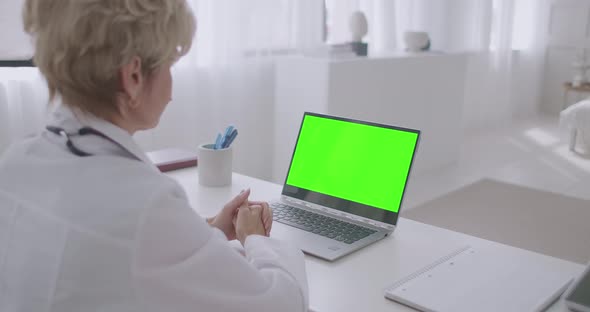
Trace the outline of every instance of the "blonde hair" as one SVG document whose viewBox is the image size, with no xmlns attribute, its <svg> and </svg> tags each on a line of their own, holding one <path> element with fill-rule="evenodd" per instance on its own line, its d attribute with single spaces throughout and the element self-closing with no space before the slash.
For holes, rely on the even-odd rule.
<svg viewBox="0 0 590 312">
<path fill-rule="evenodd" d="M 103 117 L 117 112 L 116 98 L 120 90 L 119 69 L 137 55 L 141 60 L 141 64 L 146 77 L 163 64 L 176 61 L 190 49 L 195 30 L 195 21 L 191 10 L 185 0 L 26 0 L 23 11 L 24 30 L 32 36 L 35 49 L 34 62 L 46 79 L 49 89 L 51 101 L 58 95 L 68 106 Z"/>
</svg>

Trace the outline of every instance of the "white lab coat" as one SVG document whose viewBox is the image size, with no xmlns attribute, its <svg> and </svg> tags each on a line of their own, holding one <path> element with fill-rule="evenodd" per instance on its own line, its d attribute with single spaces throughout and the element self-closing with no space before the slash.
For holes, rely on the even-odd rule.
<svg viewBox="0 0 590 312">
<path fill-rule="evenodd" d="M 246 239 L 243 255 L 232 248 L 222 232 L 209 226 L 190 206 L 183 190 L 174 180 L 160 173 L 125 131 L 101 119 L 76 117 L 68 108 L 60 107 L 54 113 L 48 124 L 61 127 L 72 133 L 87 125 L 105 134 L 122 145 L 125 149 L 98 136 L 90 135 L 72 138 L 77 147 L 96 156 L 78 158 L 67 149 L 63 138 L 47 131 L 38 136 L 12 146 L 0 161 L 0 191 L 19 204 L 0 204 L 0 311 L 57 311 L 62 312 L 99 311 L 304 311 L 308 305 L 308 291 L 302 252 L 270 238 L 252 235 Z"/>
</svg>

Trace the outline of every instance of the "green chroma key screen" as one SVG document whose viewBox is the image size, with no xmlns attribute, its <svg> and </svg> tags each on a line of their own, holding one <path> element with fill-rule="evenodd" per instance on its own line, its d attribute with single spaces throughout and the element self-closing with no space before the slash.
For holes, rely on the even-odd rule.
<svg viewBox="0 0 590 312">
<path fill-rule="evenodd" d="M 286 183 L 289 185 L 398 213 L 418 139 L 418 133 L 401 129 L 309 115 L 305 115 L 300 131 Z"/>
</svg>

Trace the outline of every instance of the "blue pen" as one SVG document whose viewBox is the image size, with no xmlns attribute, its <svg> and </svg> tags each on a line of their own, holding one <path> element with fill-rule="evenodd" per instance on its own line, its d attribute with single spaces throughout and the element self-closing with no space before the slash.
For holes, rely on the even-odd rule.
<svg viewBox="0 0 590 312">
<path fill-rule="evenodd" d="M 234 129 L 234 127 L 235 126 L 231 125 L 227 127 L 225 132 L 225 136 L 226 138 L 230 136 Z"/>
<path fill-rule="evenodd" d="M 234 126 L 231 125 L 227 127 L 224 133 L 220 146 L 220 148 L 224 148 L 224 147 L 232 132 L 234 130 Z"/>
<path fill-rule="evenodd" d="M 214 149 L 220 149 L 221 147 L 221 145 L 222 137 L 220 133 L 218 133 L 214 146 Z"/>
<path fill-rule="evenodd" d="M 237 129 L 233 129 L 233 130 L 228 139 L 225 141 L 223 146 L 222 147 L 222 148 L 226 148 L 230 147 L 230 146 L 235 139 L 237 137 L 238 133 Z"/>
</svg>

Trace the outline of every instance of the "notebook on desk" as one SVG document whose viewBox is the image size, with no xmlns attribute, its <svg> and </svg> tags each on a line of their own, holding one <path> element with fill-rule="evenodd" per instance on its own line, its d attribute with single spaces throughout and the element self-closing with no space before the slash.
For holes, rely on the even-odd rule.
<svg viewBox="0 0 590 312">
<path fill-rule="evenodd" d="M 491 312 L 501 311 L 510 312 L 543 311 L 563 293 L 571 281 L 572 276 L 559 270 L 554 258 L 522 250 L 513 249 L 508 253 L 503 249 L 494 250 L 465 246 L 441 258 L 394 283 L 385 290 L 385 297 L 421 311 L 441 311 L 466 312 L 470 311 Z"/>
<path fill-rule="evenodd" d="M 274 221 L 271 236 L 291 242 L 308 254 L 332 261 L 377 241 L 391 234 L 395 228 L 419 138 L 420 131 L 370 122 L 305 112 L 280 200 L 271 203 Z"/>
<path fill-rule="evenodd" d="M 177 148 L 167 148 L 146 153 L 147 156 L 158 169 L 162 172 L 166 172 L 170 171 L 184 168 L 197 166 L 197 154 L 193 151 Z"/>
</svg>

